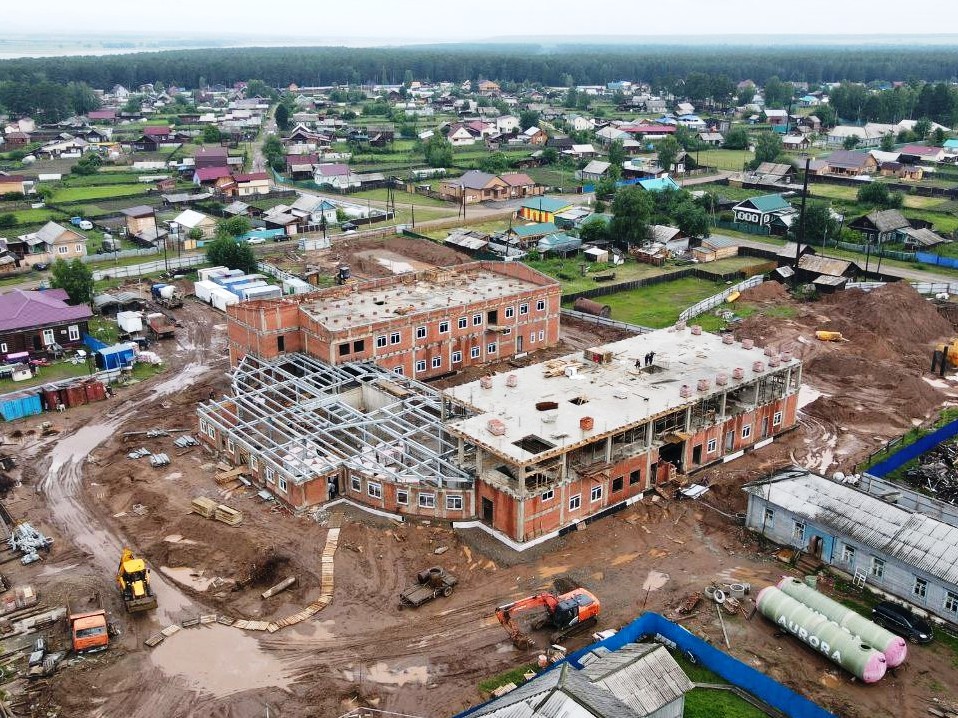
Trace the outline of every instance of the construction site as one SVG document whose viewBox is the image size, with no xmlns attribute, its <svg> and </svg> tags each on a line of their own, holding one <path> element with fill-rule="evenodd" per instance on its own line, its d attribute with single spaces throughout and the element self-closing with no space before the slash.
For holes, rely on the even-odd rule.
<svg viewBox="0 0 958 718">
<path fill-rule="evenodd" d="M 617 629 L 648 610 L 675 619 L 690 632 L 843 717 L 946 715 L 958 705 L 958 655 L 941 630 L 931 644 L 910 647 L 908 662 L 872 685 L 857 679 L 771 622 L 696 604 L 710 586 L 749 584 L 755 592 L 785 576 L 803 577 L 808 569 L 783 562 L 779 546 L 760 540 L 743 526 L 747 484 L 793 463 L 823 474 L 854 472 L 859 462 L 892 438 L 932 421 L 957 398 L 958 385 L 947 371 L 944 377 L 928 373 L 935 342 L 946 341 L 956 331 L 932 303 L 904 284 L 839 292 L 810 303 L 796 300 L 773 281 L 746 291 L 739 300 L 756 312 L 730 327 L 728 340 L 687 327 L 640 335 L 562 318 L 555 345 L 520 361 L 498 359 L 425 383 L 366 362 L 322 363 L 305 351 L 263 358 L 250 353 L 232 368 L 228 354 L 227 317 L 188 299 L 176 315 L 184 325 L 160 350 L 167 371 L 122 390 L 104 404 L 81 406 L 57 416 L 52 433 L 32 418 L 3 424 L 3 471 L 7 523 L 28 522 L 48 539 L 30 564 L 11 551 L 0 567 L 5 587 L 30 586 L 38 602 L 13 614 L 13 631 L 1 638 L 8 707 L 16 716 L 341 716 L 364 707 L 414 716 L 451 716 L 490 697 L 479 684 L 496 675 L 535 663 L 556 634 L 525 628 L 531 643 L 517 649 L 504 607 L 553 590 L 576 594 L 581 621 L 592 630 Z M 65 652 L 76 639 L 64 617 L 98 613 L 109 634 L 109 648 L 77 656 L 67 653 L 48 674 L 28 679 L 17 663 L 37 639 L 37 626 L 22 627 L 17 616 L 32 614 L 50 653 Z M 591 632 L 558 636 L 569 651 L 591 644 Z M 816 331 L 839 332 L 845 341 L 819 341 Z M 540 505 L 553 492 L 554 516 Z M 577 494 L 582 520 L 568 512 Z M 149 458 L 164 453 L 169 463 L 152 465 Z M 558 604 L 551 625 L 562 634 Z M 840 590 L 822 576 L 819 589 Z"/>
</svg>

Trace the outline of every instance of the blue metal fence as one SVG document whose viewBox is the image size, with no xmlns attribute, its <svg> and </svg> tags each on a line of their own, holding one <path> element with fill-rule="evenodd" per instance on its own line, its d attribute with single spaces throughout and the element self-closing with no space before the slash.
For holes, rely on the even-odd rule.
<svg viewBox="0 0 958 718">
<path fill-rule="evenodd" d="M 952 268 L 958 268 L 958 258 L 949 257 L 945 257 L 935 254 L 923 252 L 918 252 L 914 255 L 917 261 L 924 263 Z"/>
<path fill-rule="evenodd" d="M 613 651 L 644 638 L 659 635 L 672 642 L 682 653 L 693 656 L 697 662 L 731 683 L 792 718 L 836 718 L 833 714 L 762 673 L 710 645 L 680 626 L 653 612 L 646 612 L 609 638 L 573 653 L 565 659 L 581 669 L 579 661 L 589 651 L 601 646 Z M 455 718 L 463 718 L 476 711 L 481 706 L 476 706 L 460 714 Z M 561 661 L 550 668 L 552 670 L 561 665 Z"/>
<path fill-rule="evenodd" d="M 931 433 L 924 436 L 869 469 L 867 473 L 881 478 L 896 470 L 941 443 L 958 435 L 958 420 L 955 420 Z"/>
</svg>

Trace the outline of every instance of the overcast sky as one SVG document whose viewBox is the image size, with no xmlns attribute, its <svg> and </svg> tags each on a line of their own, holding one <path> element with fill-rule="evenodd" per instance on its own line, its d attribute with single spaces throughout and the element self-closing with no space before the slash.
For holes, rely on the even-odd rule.
<svg viewBox="0 0 958 718">
<path fill-rule="evenodd" d="M 540 0 L 504 4 L 458 3 L 447 0 L 283 0 L 273 3 L 256 0 L 170 0 L 149 4 L 127 0 L 44 0 L 41 13 L 30 3 L 7 1 L 2 20 L 6 32 L 95 33 L 98 37 L 112 32 L 155 33 L 222 33 L 297 37 L 312 36 L 327 42 L 335 40 L 361 45 L 360 38 L 384 41 L 448 41 L 510 36 L 581 35 L 733 34 L 921 34 L 958 32 L 954 0 L 924 0 L 911 6 L 898 0 L 806 0 L 796 3 L 772 3 L 755 0 L 679 0 L 645 3 L 638 0 Z"/>
</svg>

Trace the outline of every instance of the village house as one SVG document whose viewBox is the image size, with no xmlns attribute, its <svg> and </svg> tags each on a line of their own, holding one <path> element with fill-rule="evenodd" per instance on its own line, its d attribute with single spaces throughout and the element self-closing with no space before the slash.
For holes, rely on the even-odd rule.
<svg viewBox="0 0 958 718">
<path fill-rule="evenodd" d="M 267 194 L 271 191 L 268 172 L 256 172 L 256 173 L 240 174 L 234 174 L 233 179 L 236 184 L 236 195 L 242 197 L 254 195 Z"/>
<path fill-rule="evenodd" d="M 318 164 L 314 167 L 313 178 L 314 182 L 320 187 L 327 186 L 337 190 L 344 191 L 351 189 L 357 189 L 361 187 L 361 183 L 357 175 L 351 171 L 348 165 L 340 163 L 324 163 Z"/>
<path fill-rule="evenodd" d="M 18 236 L 15 240 L 8 241 L 8 248 L 19 259 L 21 266 L 30 266 L 41 263 L 48 264 L 58 259 L 68 261 L 85 256 L 87 252 L 86 247 L 87 238 L 82 234 L 50 220 L 36 232 Z"/>
<path fill-rule="evenodd" d="M 573 206 L 570 202 L 558 198 L 541 196 L 526 201 L 521 204 L 517 212 L 517 217 L 536 223 L 555 223 L 556 215 L 569 209 Z"/>
<path fill-rule="evenodd" d="M 903 241 L 903 233 L 912 226 L 899 210 L 892 209 L 888 210 L 876 210 L 866 215 L 856 218 L 848 224 L 848 228 L 861 233 L 864 243 L 869 244 L 881 244 L 891 242 Z"/>
<path fill-rule="evenodd" d="M 445 200 L 468 204 L 472 204 L 487 201 L 498 201 L 510 198 L 510 185 L 498 176 L 476 170 L 471 170 L 457 178 L 451 178 L 442 181 L 439 186 L 440 196 Z"/>
<path fill-rule="evenodd" d="M 27 177 L 20 175 L 8 175 L 0 172 L 0 195 L 7 194 L 27 194 L 28 185 L 32 182 Z"/>
<path fill-rule="evenodd" d="M 217 146 L 199 148 L 194 155 L 194 169 L 198 169 L 228 167 L 228 148 Z"/>
<path fill-rule="evenodd" d="M 854 176 L 869 174 L 874 174 L 878 168 L 878 162 L 870 153 L 847 150 L 836 150 L 824 158 L 828 165 L 828 172 L 832 174 Z"/>
<path fill-rule="evenodd" d="M 766 228 L 770 230 L 774 221 L 779 218 L 796 215 L 797 211 L 779 194 L 770 194 L 748 198 L 736 204 L 733 209 L 735 222 Z"/>
<path fill-rule="evenodd" d="M 86 304 L 72 306 L 67 303 L 67 295 L 64 289 L 49 289 L 41 291 L 12 290 L 0 295 L 0 355 L 17 354 L 22 352 L 41 353 L 59 353 L 62 349 L 82 346 L 82 335 L 88 332 L 87 324 L 93 313 Z"/>
<path fill-rule="evenodd" d="M 195 229 L 199 229 L 202 234 L 202 240 L 211 239 L 215 237 L 217 227 L 217 223 L 214 218 L 197 211 L 191 209 L 187 209 L 180 213 L 173 221 L 178 225 L 180 235 L 187 236 Z"/>
<path fill-rule="evenodd" d="M 522 132 L 520 136 L 525 143 L 535 145 L 543 145 L 548 141 L 548 136 L 546 132 L 536 126 L 532 126 Z"/>
</svg>

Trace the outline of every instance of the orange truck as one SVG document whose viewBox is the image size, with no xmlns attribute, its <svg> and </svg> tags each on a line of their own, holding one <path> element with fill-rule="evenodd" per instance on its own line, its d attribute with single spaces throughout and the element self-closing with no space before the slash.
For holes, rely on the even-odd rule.
<svg viewBox="0 0 958 718">
<path fill-rule="evenodd" d="M 108 626 L 105 612 L 98 595 L 85 601 L 83 606 L 79 602 L 69 601 L 67 607 L 67 613 L 71 636 L 72 648 L 76 654 L 87 653 L 105 650 L 109 644 Z"/>
</svg>

